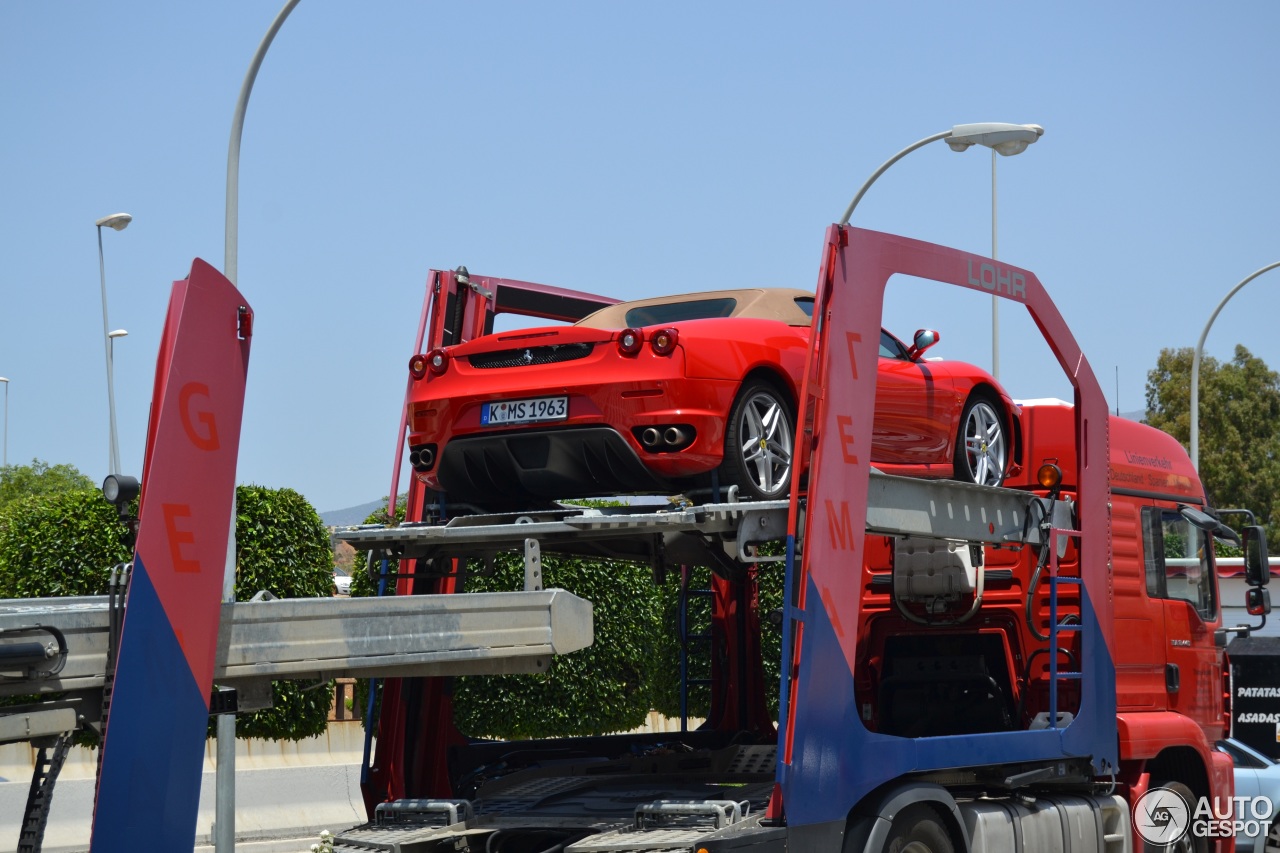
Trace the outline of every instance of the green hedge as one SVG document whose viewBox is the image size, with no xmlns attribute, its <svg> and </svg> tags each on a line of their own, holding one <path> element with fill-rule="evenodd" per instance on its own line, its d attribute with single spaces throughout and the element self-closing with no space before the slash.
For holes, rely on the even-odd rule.
<svg viewBox="0 0 1280 853">
<path fill-rule="evenodd" d="M 275 489 L 259 486 L 239 486 L 236 491 L 236 540 L 237 560 L 236 599 L 244 602 L 263 589 L 281 598 L 328 597 L 333 585 L 333 557 L 328 533 L 314 508 L 298 492 L 287 488 Z M 296 741 L 325 732 L 334 689 L 332 680 L 320 683 L 273 681 L 273 708 L 237 716 L 237 737 Z M 211 719 L 210 732 L 215 728 Z"/>
<path fill-rule="evenodd" d="M 126 544 L 128 530 L 118 519 L 116 509 L 94 488 L 23 498 L 10 502 L 0 512 L 0 598 L 26 598 L 106 594 L 111 567 L 132 558 Z"/>
<path fill-rule="evenodd" d="M 111 567 L 131 557 L 125 544 L 127 531 L 98 490 L 89 489 L 15 500 L 0 510 L 0 599 L 105 594 Z M 329 596 L 332 585 L 332 555 L 327 532 L 314 509 L 296 491 L 252 486 L 237 487 L 237 599 L 244 600 L 263 588 L 281 597 Z M 276 708 L 238 717 L 237 728 L 239 736 L 294 740 L 320 734 L 326 727 L 332 687 L 279 682 L 274 685 Z"/>
<path fill-rule="evenodd" d="M 454 714 L 458 728 L 467 734 L 510 739 L 599 734 L 630 730 L 643 724 L 652 705 L 652 685 L 655 669 L 662 665 L 654 652 L 660 602 L 649 567 L 627 562 L 590 560 L 548 556 L 543 559 L 543 586 L 565 589 L 594 603 L 594 642 L 586 649 L 553 659 L 547 673 L 538 675 L 470 676 L 457 679 L 454 692 Z M 466 591 L 481 592 L 524 589 L 523 559 L 516 555 L 504 555 L 496 560 L 493 576 L 469 576 Z"/>
<path fill-rule="evenodd" d="M 652 686 L 652 708 L 667 717 L 678 718 L 681 711 L 679 623 L 680 576 L 678 571 L 670 571 L 664 585 L 658 588 L 660 628 L 655 635 L 655 658 L 664 662 L 655 668 Z M 776 721 L 778 711 L 781 658 L 781 630 L 767 621 L 768 612 L 782 608 L 784 569 L 782 563 L 760 563 L 757 576 L 761 652 L 763 659 L 764 680 L 768 709 Z M 687 632 L 696 637 L 690 641 L 688 677 L 693 680 L 710 678 L 710 658 L 707 653 L 708 641 L 695 638 L 710 631 L 712 601 L 709 595 L 689 595 Z M 689 688 L 688 713 L 691 718 L 706 718 L 710 709 L 710 687 L 695 684 Z M 710 568 L 692 568 L 689 590 L 708 590 L 711 583 Z"/>
<path fill-rule="evenodd" d="M 650 566 L 626 562 L 580 559 L 543 555 L 543 586 L 563 588 L 594 603 L 594 643 L 587 649 L 554 659 L 546 675 L 468 676 L 453 680 L 454 718 L 460 730 L 471 736 L 515 739 L 604 734 L 642 726 L 650 709 L 676 718 L 680 702 L 678 618 L 679 576 L 671 571 L 662 585 L 654 585 Z M 770 711 L 777 713 L 781 632 L 764 621 L 764 613 L 782 606 L 783 569 L 780 563 L 765 563 L 759 571 L 762 652 Z M 523 562 L 519 555 L 509 554 L 495 559 L 493 575 L 477 573 L 478 564 L 469 565 L 465 588 L 468 593 L 523 589 Z M 710 597 L 694 596 L 690 603 L 690 633 L 706 633 L 710 624 Z M 689 678 L 706 678 L 710 673 L 705 641 L 694 641 Z M 691 690 L 689 715 L 700 718 L 709 712 L 709 689 L 695 685 Z M 351 595 L 373 595 L 375 587 L 358 555 Z M 368 680 L 357 682 L 355 707 L 362 720 L 368 702 Z M 692 588 L 708 588 L 709 570 L 695 568 Z M 396 561 L 390 561 L 387 595 L 395 595 Z M 370 514 L 365 524 L 386 523 L 385 509 Z M 404 518 L 402 498 L 398 520 Z"/>
</svg>

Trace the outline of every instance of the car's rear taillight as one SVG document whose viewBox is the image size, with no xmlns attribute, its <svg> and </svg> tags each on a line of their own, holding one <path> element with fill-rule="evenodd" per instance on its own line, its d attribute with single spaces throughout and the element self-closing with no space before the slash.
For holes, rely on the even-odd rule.
<svg viewBox="0 0 1280 853">
<path fill-rule="evenodd" d="M 627 328 L 622 331 L 618 338 L 618 347 L 621 354 L 631 356 L 635 355 L 640 351 L 643 341 L 643 334 L 641 330 L 632 328 Z"/>
<path fill-rule="evenodd" d="M 427 357 L 421 353 L 412 357 L 409 362 L 409 370 L 414 380 L 421 380 L 425 375 L 427 367 Z"/>
<path fill-rule="evenodd" d="M 678 341 L 678 331 L 674 328 L 668 328 L 657 332 L 652 335 L 650 341 L 653 352 L 658 355 L 663 356 L 669 355 L 674 351 Z"/>
<path fill-rule="evenodd" d="M 447 351 L 443 349 L 437 348 L 426 355 L 426 365 L 428 370 L 434 375 L 439 376 L 446 372 L 449 362 L 450 357 Z"/>
</svg>

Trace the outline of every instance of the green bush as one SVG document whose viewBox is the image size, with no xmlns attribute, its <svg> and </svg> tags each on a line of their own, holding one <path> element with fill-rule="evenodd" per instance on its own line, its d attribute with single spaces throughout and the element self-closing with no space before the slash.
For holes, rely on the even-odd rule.
<svg viewBox="0 0 1280 853">
<path fill-rule="evenodd" d="M 106 594 L 110 570 L 115 564 L 132 559 L 126 543 L 128 530 L 118 519 L 116 509 L 94 488 L 18 498 L 0 510 L 0 598 L 26 598 Z"/>
<path fill-rule="evenodd" d="M 679 716 L 679 573 L 670 571 L 664 584 L 655 586 L 649 566 L 619 561 L 590 560 L 543 555 L 543 586 L 563 588 L 593 603 L 595 640 L 590 648 L 554 659 L 546 675 L 468 676 L 453 680 L 454 717 L 459 729 L 473 737 L 530 738 L 600 734 L 628 730 L 643 724 L 650 709 L 672 717 Z M 765 686 L 770 712 L 777 714 L 781 632 L 766 621 L 767 612 L 782 607 L 784 570 L 781 563 L 761 563 L 758 571 L 759 605 Z M 497 557 L 491 576 L 477 563 L 469 564 L 465 587 L 467 593 L 523 589 L 523 561 L 518 554 Z M 696 595 L 690 599 L 690 633 L 707 633 L 710 625 L 710 597 Z M 706 641 L 693 641 L 689 678 L 708 678 L 710 663 Z M 376 594 L 365 568 L 363 554 L 355 562 L 352 596 Z M 690 689 L 690 717 L 707 716 L 710 691 L 697 684 Z M 369 680 L 357 680 L 354 709 L 363 722 L 367 706 Z M 710 582 L 708 569 L 694 569 L 691 588 L 707 589 Z M 386 595 L 394 595 L 398 561 L 391 560 Z M 385 508 L 368 516 L 366 524 L 386 523 Z M 403 520 L 405 499 L 401 499 L 396 520 Z M 781 554 L 780 545 L 761 553 Z"/>
<path fill-rule="evenodd" d="M 543 560 L 543 585 L 564 589 L 594 603 L 594 643 L 586 649 L 553 659 L 547 673 L 538 675 L 470 676 L 457 679 L 454 692 L 454 714 L 458 728 L 470 735 L 512 739 L 601 734 L 629 730 L 643 724 L 651 707 L 653 671 L 659 664 L 653 651 L 658 625 L 658 598 L 650 567 L 628 562 L 578 559 L 548 555 Z M 493 576 L 470 575 L 466 591 L 479 592 L 523 589 L 524 577 L 523 561 L 519 555 L 505 555 L 496 560 Z"/>
<path fill-rule="evenodd" d="M 94 489 L 81 490 L 29 497 L 13 501 L 0 510 L 0 599 L 105 594 L 111 567 L 132 557 L 125 543 L 128 532 L 112 506 Z M 237 598 L 244 601 L 263 588 L 282 598 L 328 596 L 332 586 L 332 554 L 327 533 L 314 509 L 296 491 L 243 485 L 236 490 Z M 276 708 L 238 717 L 237 726 L 239 736 L 296 740 L 324 732 L 332 687 L 307 690 L 314 685 L 277 682 L 274 686 Z"/>
<path fill-rule="evenodd" d="M 260 590 L 267 590 L 282 598 L 330 596 L 333 584 L 333 559 L 328 533 L 314 508 L 297 492 L 289 488 L 274 489 L 258 486 L 239 486 L 236 491 L 237 600 L 247 600 Z"/>
<path fill-rule="evenodd" d="M 663 662 L 655 667 L 652 689 L 653 709 L 668 717 L 678 718 L 680 713 L 680 574 L 672 570 L 659 590 L 660 631 L 656 635 L 654 658 Z M 763 684 L 770 712 L 776 721 L 778 711 L 781 658 L 781 631 L 767 620 L 769 612 L 783 607 L 783 563 L 760 563 L 757 572 L 757 594 L 764 676 Z M 689 596 L 687 611 L 687 631 L 692 636 L 689 646 L 689 679 L 694 680 L 710 678 L 709 640 L 697 638 L 710 632 L 712 600 L 710 596 L 695 592 Z M 689 687 L 687 712 L 691 718 L 706 718 L 710 709 L 710 694 L 708 686 L 695 684 Z M 711 570 L 696 567 L 691 570 L 689 589 L 693 591 L 711 589 Z M 772 550 L 764 549 L 762 553 L 773 554 Z"/>
<path fill-rule="evenodd" d="M 546 555 L 543 560 L 543 587 L 560 587 L 593 602 L 595 639 L 588 649 L 555 658 L 545 675 L 465 676 L 453 681 L 454 720 L 461 731 L 476 737 L 525 738 L 597 734 L 632 729 L 642 724 L 649 713 L 655 639 L 658 629 L 658 598 L 649 567 L 625 562 L 584 560 Z M 492 574 L 486 575 L 479 562 L 469 563 L 465 592 L 485 592 L 524 589 L 523 559 L 514 553 L 495 558 Z M 363 558 L 358 555 L 351 595 L 375 595 L 374 583 L 363 570 Z M 368 680 L 358 680 L 355 692 L 357 713 L 363 721 L 368 701 Z M 394 595 L 398 560 L 390 562 L 386 595 Z M 386 523 L 386 510 L 371 513 L 365 524 Z M 404 498 L 398 504 L 397 521 L 404 518 Z"/>
<path fill-rule="evenodd" d="M 239 486 L 236 491 L 236 599 L 243 602 L 264 589 L 282 598 L 329 597 L 333 583 L 333 559 L 328 534 L 315 509 L 297 492 L 289 488 L 275 489 L 258 486 Z M 273 708 L 237 716 L 237 737 L 297 740 L 323 733 L 327 727 L 329 707 L 333 696 L 333 682 L 315 683 L 287 681 L 273 682 Z M 214 732 L 214 720 L 210 722 L 210 733 Z"/>
</svg>

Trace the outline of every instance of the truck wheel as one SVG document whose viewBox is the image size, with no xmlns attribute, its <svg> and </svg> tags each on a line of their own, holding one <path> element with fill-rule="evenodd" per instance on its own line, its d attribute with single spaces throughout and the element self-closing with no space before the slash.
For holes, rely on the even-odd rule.
<svg viewBox="0 0 1280 853">
<path fill-rule="evenodd" d="M 884 853 L 954 853 L 954 846 L 935 809 L 923 804 L 914 804 L 902 810 L 894 819 L 884 849 Z"/>
<path fill-rule="evenodd" d="M 964 408 L 958 429 L 954 457 L 954 477 L 958 480 L 990 486 L 999 486 L 1003 481 L 1008 467 L 1010 447 L 1003 407 L 986 392 L 979 390 L 973 394 Z"/>
<path fill-rule="evenodd" d="M 1154 845 L 1144 841 L 1142 849 L 1146 853 L 1194 853 L 1209 853 L 1210 849 L 1209 838 L 1193 836 L 1188 826 L 1188 832 L 1177 841 L 1169 845 Z M 1197 801 L 1196 797 L 1188 786 L 1180 782 L 1171 781 L 1152 784 L 1151 788 L 1163 787 L 1179 795 L 1188 806 L 1188 816 L 1194 808 Z"/>
<path fill-rule="evenodd" d="M 726 485 L 738 485 L 740 496 L 758 500 L 788 498 L 793 467 L 794 417 L 787 397 L 771 383 L 756 378 L 745 382 L 734 401 L 726 427 L 724 457 L 720 473 Z"/>
</svg>

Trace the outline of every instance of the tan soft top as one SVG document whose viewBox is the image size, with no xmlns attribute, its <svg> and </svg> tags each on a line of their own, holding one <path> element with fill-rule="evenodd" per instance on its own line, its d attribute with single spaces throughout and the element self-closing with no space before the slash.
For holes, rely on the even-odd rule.
<svg viewBox="0 0 1280 853">
<path fill-rule="evenodd" d="M 618 303 L 598 310 L 574 324 L 591 328 L 618 329 L 666 324 L 686 320 L 731 317 L 771 319 L 795 326 L 810 326 L 813 292 L 789 288 L 750 288 L 665 296 Z"/>
</svg>

